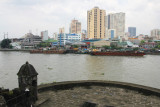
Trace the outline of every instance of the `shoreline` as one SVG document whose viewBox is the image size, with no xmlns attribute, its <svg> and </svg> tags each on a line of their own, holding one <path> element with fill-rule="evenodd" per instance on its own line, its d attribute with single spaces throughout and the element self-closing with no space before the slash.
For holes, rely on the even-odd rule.
<svg viewBox="0 0 160 107">
<path fill-rule="evenodd" d="M 19 51 L 17 52 L 21 51 L 25 51 L 27 52 L 31 51 L 31 49 L 25 50 L 27 49 L 0 49 L 0 51 Z"/>
<path fill-rule="evenodd" d="M 34 49 L 0 49 L 0 51 L 15 51 L 20 52 L 21 51 L 25 52 L 29 52 Z M 157 52 L 144 52 L 146 56 L 147 55 L 160 55 L 160 51 L 159 53 Z M 88 53 L 78 53 L 72 52 L 68 52 L 66 53 L 79 54 L 90 54 Z M 36 54 L 36 53 L 35 52 L 35 54 Z"/>
</svg>

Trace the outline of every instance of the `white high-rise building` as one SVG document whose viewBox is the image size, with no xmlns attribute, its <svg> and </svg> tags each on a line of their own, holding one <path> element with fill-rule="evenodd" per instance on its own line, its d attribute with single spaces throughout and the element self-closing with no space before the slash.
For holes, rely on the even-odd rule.
<svg viewBox="0 0 160 107">
<path fill-rule="evenodd" d="M 42 41 L 48 40 L 48 30 L 44 31 L 42 31 L 41 34 Z"/>
<path fill-rule="evenodd" d="M 110 29 L 114 29 L 116 33 L 117 34 L 113 37 L 115 38 L 124 37 L 125 33 L 125 13 L 119 12 L 121 13 L 112 13 L 108 14 L 105 18 L 105 23 L 106 31 L 106 35 L 105 35 L 107 39 L 112 37 L 110 36 L 112 35 L 108 35 L 110 34 Z"/>
<path fill-rule="evenodd" d="M 55 32 L 53 35 L 53 39 L 56 40 L 58 40 L 58 34 Z"/>
<path fill-rule="evenodd" d="M 160 29 L 153 29 L 151 32 L 151 37 L 152 37 L 157 40 L 160 40 Z"/>
</svg>

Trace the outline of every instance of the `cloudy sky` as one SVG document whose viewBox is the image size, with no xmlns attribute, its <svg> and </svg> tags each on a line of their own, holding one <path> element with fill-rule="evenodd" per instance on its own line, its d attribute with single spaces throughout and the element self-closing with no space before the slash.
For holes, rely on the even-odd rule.
<svg viewBox="0 0 160 107">
<path fill-rule="evenodd" d="M 49 31 L 49 36 L 51 36 L 54 32 L 58 32 L 59 28 L 61 27 L 65 27 L 65 33 L 69 32 L 69 25 L 72 19 L 78 19 L 82 24 L 82 29 L 87 29 L 87 10 L 89 10 L 96 6 L 97 6 L 101 9 L 102 9 L 106 10 L 106 14 L 111 13 L 119 12 L 123 12 L 126 13 L 126 30 L 127 32 L 127 27 L 132 26 L 138 27 L 137 28 L 137 34 L 143 33 L 144 34 L 150 34 L 150 29 L 160 28 L 160 4 L 159 0 L 0 0 L 0 40 L 4 39 L 3 38 L 4 32 L 8 33 L 10 38 L 16 37 L 20 37 L 27 33 L 31 30 L 33 34 L 40 34 L 40 31 L 47 30 Z"/>
</svg>

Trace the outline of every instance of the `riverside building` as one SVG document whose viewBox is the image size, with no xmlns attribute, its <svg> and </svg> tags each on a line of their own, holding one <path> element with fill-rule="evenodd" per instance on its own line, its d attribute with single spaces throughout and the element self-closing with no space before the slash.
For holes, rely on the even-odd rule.
<svg viewBox="0 0 160 107">
<path fill-rule="evenodd" d="M 157 40 L 160 40 L 160 29 L 153 29 L 151 32 L 151 37 Z"/>
<path fill-rule="evenodd" d="M 104 39 L 105 37 L 105 21 L 106 11 L 104 10 L 99 9 L 98 7 L 94 7 L 93 9 L 88 11 L 87 14 L 87 30 L 88 34 L 87 32 L 88 39 Z"/>
<path fill-rule="evenodd" d="M 48 31 L 46 30 L 47 31 L 42 31 L 41 34 L 42 41 L 48 40 Z"/>
<path fill-rule="evenodd" d="M 81 33 L 81 22 L 78 22 L 78 20 L 74 20 L 76 19 L 72 20 L 72 21 L 70 25 L 70 32 L 71 34 L 74 33 L 78 34 Z"/>
<path fill-rule="evenodd" d="M 72 43 L 76 42 L 81 41 L 81 34 L 70 34 L 62 33 L 58 35 L 58 45 L 62 46 L 66 45 L 67 42 Z"/>
<path fill-rule="evenodd" d="M 34 35 L 31 33 L 27 33 L 24 38 L 21 42 L 21 45 L 22 49 L 35 49 L 33 48 L 37 47 L 38 44 L 42 42 L 41 36 L 40 38 L 38 35 Z"/>
<path fill-rule="evenodd" d="M 114 38 L 124 37 L 125 33 L 125 13 L 119 12 L 121 13 L 112 13 L 108 14 L 105 18 L 106 35 L 105 35 L 107 39 L 112 38 L 113 38 L 113 33 L 110 33 L 111 31 L 114 32 Z"/>
<path fill-rule="evenodd" d="M 128 27 L 129 36 L 131 37 L 136 36 L 136 27 Z"/>
</svg>

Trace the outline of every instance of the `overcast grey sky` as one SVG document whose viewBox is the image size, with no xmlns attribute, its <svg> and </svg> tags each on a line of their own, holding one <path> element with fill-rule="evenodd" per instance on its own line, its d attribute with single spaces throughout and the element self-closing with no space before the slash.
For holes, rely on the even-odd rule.
<svg viewBox="0 0 160 107">
<path fill-rule="evenodd" d="M 87 10 L 89 10 L 96 6 L 97 6 L 101 9 L 102 9 L 106 10 L 106 14 L 111 13 L 119 12 L 123 12 L 126 13 L 126 32 L 128 27 L 129 26 L 133 26 L 137 27 L 137 34 L 143 33 L 144 34 L 150 34 L 150 29 L 160 28 L 160 4 L 159 0 L 0 0 L 0 40 L 4 39 L 3 38 L 3 33 L 8 31 L 10 39 L 11 38 L 16 37 L 20 37 L 29 32 L 29 30 L 32 30 L 32 33 L 35 34 L 38 32 L 40 35 L 40 31 L 47 30 L 49 31 L 49 36 L 55 32 L 57 32 L 57 34 L 60 27 L 65 27 L 66 34 L 68 31 L 69 33 L 69 25 L 72 19 L 75 18 L 79 20 L 82 24 L 82 29 L 87 29 Z"/>
</svg>

